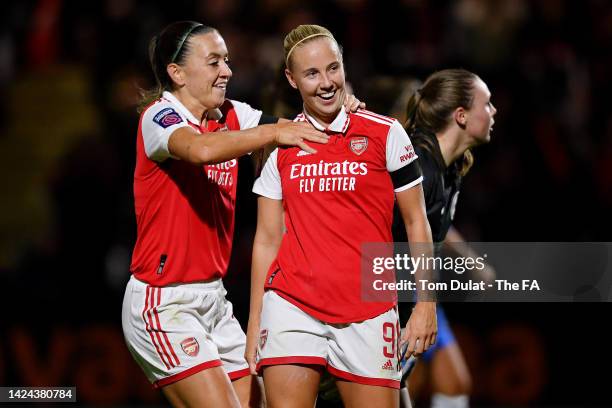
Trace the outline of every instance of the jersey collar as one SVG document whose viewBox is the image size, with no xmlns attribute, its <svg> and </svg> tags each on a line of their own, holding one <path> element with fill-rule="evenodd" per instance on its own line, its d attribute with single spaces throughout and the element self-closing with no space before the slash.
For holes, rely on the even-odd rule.
<svg viewBox="0 0 612 408">
<path fill-rule="evenodd" d="M 168 91 L 164 91 L 162 95 L 163 98 L 166 99 L 175 105 L 176 105 L 178 111 L 190 122 L 200 127 L 201 123 L 172 93 Z M 212 120 L 217 120 L 222 119 L 223 115 L 220 109 L 215 109 L 207 112 L 207 119 Z"/>
<path fill-rule="evenodd" d="M 348 128 L 350 120 L 350 116 L 346 113 L 344 107 L 341 108 L 338 114 L 332 123 L 326 128 L 319 123 L 313 116 L 309 114 L 305 106 L 303 108 L 303 114 L 307 121 L 311 123 L 317 130 L 328 133 L 340 133 L 345 134 Z"/>
</svg>

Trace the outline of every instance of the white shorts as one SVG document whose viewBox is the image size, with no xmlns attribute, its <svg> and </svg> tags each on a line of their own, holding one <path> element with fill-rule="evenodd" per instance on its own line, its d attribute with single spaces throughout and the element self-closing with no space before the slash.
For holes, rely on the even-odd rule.
<svg viewBox="0 0 612 408">
<path fill-rule="evenodd" d="M 319 365 L 325 367 L 331 374 L 344 380 L 362 384 L 396 388 L 400 388 L 401 372 L 399 366 L 399 321 L 395 307 L 373 318 L 361 322 L 345 324 L 331 324 L 320 321 L 306 313 L 271 290 L 264 293 L 261 321 L 260 339 L 258 345 L 258 371 L 264 366 L 287 364 L 298 364 Z"/>
<path fill-rule="evenodd" d="M 238 322 L 234 317 L 232 304 L 225 299 L 226 292 L 220 279 L 212 282 L 183 284 L 160 287 L 151 286 L 138 280 L 132 276 L 127 286 L 123 303 L 122 318 L 123 331 L 129 350 L 155 388 L 163 387 L 208 368 L 222 366 L 232 381 L 249 374 L 248 366 L 244 358 L 246 337 Z"/>
</svg>

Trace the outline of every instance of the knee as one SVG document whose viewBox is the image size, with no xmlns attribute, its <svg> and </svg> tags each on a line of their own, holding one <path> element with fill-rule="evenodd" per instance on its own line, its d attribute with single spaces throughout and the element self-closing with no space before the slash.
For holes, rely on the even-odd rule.
<svg viewBox="0 0 612 408">
<path fill-rule="evenodd" d="M 460 373 L 455 376 L 454 380 L 450 386 L 447 394 L 452 395 L 470 395 L 472 391 L 472 379 L 470 373 L 466 370 Z"/>
<path fill-rule="evenodd" d="M 467 370 L 460 373 L 455 373 L 455 375 L 450 375 L 443 379 L 436 379 L 436 386 L 433 388 L 437 391 L 442 393 L 446 395 L 453 396 L 470 395 L 472 391 L 472 378 Z"/>
<path fill-rule="evenodd" d="M 469 372 L 465 371 L 462 375 L 458 376 L 457 386 L 457 390 L 458 390 L 457 394 L 462 395 L 470 395 L 472 392 L 472 378 Z"/>
</svg>

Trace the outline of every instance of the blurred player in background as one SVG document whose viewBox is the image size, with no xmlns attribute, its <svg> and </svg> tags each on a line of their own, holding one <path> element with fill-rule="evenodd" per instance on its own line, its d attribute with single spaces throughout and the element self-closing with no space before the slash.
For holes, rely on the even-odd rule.
<svg viewBox="0 0 612 408">
<path fill-rule="evenodd" d="M 286 76 L 292 87 L 299 90 L 303 101 L 303 113 L 296 118 L 330 135 L 330 142 L 313 154 L 296 149 L 277 149 L 273 151 L 253 189 L 259 195 L 258 224 L 253 251 L 251 307 L 247 337 L 247 359 L 253 372 L 263 370 L 267 401 L 270 406 L 314 406 L 322 371 L 325 367 L 339 379 L 337 384 L 345 405 L 351 407 L 396 407 L 399 401 L 398 390 L 401 377 L 398 368 L 399 325 L 394 301 L 366 302 L 361 301 L 360 280 L 361 242 L 390 242 L 394 191 L 399 203 L 412 242 L 431 243 L 420 182 L 420 171 L 414 160 L 400 160 L 401 155 L 411 144 L 406 132 L 396 120 L 366 111 L 348 114 L 340 108 L 345 92 L 344 70 L 340 49 L 329 30 L 315 25 L 297 27 L 285 37 Z M 407 325 L 408 353 L 420 354 L 436 341 L 435 302 L 418 302 Z M 333 176 L 314 167 L 331 169 Z M 286 232 L 283 231 L 283 209 L 285 217 Z"/>
<path fill-rule="evenodd" d="M 496 110 L 490 100 L 491 95 L 487 85 L 476 75 L 463 69 L 447 69 L 432 74 L 408 101 L 406 130 L 414 144 L 423 173 L 423 186 L 429 221 L 436 255 L 440 254 L 441 245 L 444 243 L 461 256 L 475 256 L 458 232 L 451 226 L 462 178 L 466 175 L 473 163 L 473 157 L 470 149 L 478 145 L 489 142 Z M 417 364 L 415 371 L 428 368 L 433 390 L 431 406 L 435 408 L 463 408 L 468 406 L 471 381 L 468 369 L 441 306 L 437 308 L 438 326 L 438 341 L 420 359 L 427 367 Z M 393 228 L 395 241 L 407 241 L 403 223 L 396 208 Z M 492 268 L 488 267 L 481 272 L 481 278 L 490 282 L 494 277 Z M 400 304 L 400 314 L 403 318 L 407 309 L 407 304 Z M 418 395 L 418 391 L 411 387 L 411 395 Z"/>
</svg>

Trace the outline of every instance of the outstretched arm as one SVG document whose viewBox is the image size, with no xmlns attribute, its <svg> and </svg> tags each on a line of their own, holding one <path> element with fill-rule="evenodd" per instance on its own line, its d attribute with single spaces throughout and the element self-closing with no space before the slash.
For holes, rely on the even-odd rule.
<svg viewBox="0 0 612 408">
<path fill-rule="evenodd" d="M 201 135 L 189 127 L 182 127 L 174 131 L 170 136 L 168 142 L 168 150 L 175 157 L 197 165 L 223 162 L 246 154 L 273 142 L 279 145 L 286 145 L 297 146 L 306 151 L 312 153 L 317 151 L 309 146 L 304 142 L 325 143 L 329 137 L 306 123 L 285 122 L 276 124 L 262 125 L 246 130 L 223 132 L 213 132 Z"/>
</svg>

